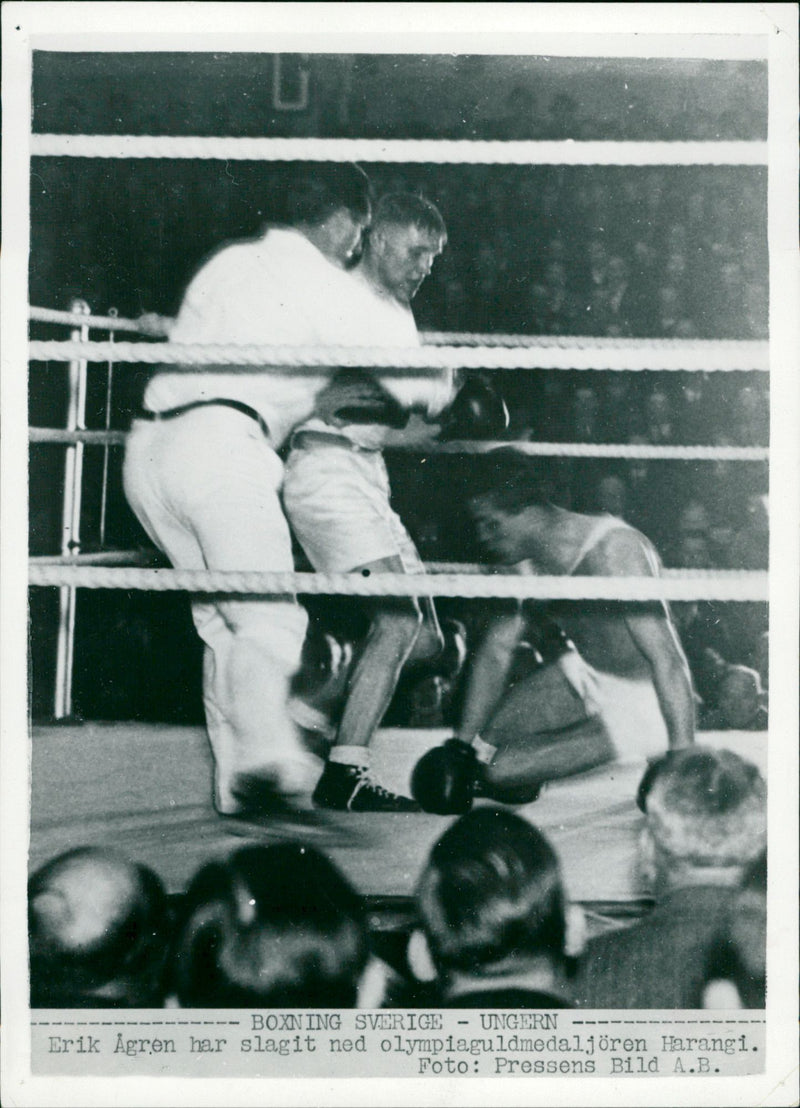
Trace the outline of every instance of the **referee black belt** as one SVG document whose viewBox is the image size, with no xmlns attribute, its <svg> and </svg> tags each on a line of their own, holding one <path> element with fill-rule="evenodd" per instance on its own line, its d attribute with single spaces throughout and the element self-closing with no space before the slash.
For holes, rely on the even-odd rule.
<svg viewBox="0 0 800 1108">
<path fill-rule="evenodd" d="M 269 437 L 269 427 L 259 412 L 247 404 L 237 400 L 225 398 L 217 398 L 213 399 L 195 401 L 174 408 L 156 412 L 144 408 L 135 413 L 137 418 L 149 421 L 161 421 L 174 419 L 196 409 L 215 406 L 230 408 L 252 419 L 259 425 L 265 437 Z"/>
</svg>

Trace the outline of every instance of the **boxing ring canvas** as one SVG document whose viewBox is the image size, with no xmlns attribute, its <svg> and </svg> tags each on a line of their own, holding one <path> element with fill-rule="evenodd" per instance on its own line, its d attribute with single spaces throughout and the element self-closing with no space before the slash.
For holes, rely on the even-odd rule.
<svg viewBox="0 0 800 1108">
<path fill-rule="evenodd" d="M 451 819 L 423 813 L 326 813 L 317 825 L 280 825 L 280 820 L 257 827 L 245 820 L 219 818 L 210 804 L 211 759 L 203 729 L 122 723 L 34 726 L 32 744 L 31 868 L 35 868 L 62 850 L 87 843 L 110 846 L 155 868 L 173 893 L 181 893 L 198 867 L 210 856 L 220 855 L 248 841 L 261 842 L 304 836 L 325 848 L 363 894 L 375 898 L 411 896 L 428 851 Z M 546 833 L 558 851 L 569 896 L 574 900 L 605 905 L 608 910 L 646 898 L 650 891 L 639 884 L 635 862 L 638 835 L 643 821 L 634 799 L 645 763 L 619 763 L 547 786 L 537 802 L 517 809 Z M 405 729 L 380 730 L 375 747 L 376 765 L 389 788 L 408 796 L 411 769 L 424 752 L 444 740 L 448 732 Z M 726 732 L 700 734 L 697 741 L 732 750 L 766 772 L 767 734 Z"/>
</svg>

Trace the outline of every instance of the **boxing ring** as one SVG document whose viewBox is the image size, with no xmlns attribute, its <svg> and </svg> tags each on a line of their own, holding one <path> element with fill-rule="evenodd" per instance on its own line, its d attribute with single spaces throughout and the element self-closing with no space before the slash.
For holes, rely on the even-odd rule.
<svg viewBox="0 0 800 1108">
<path fill-rule="evenodd" d="M 449 820 L 426 814 L 325 813 L 301 826 L 217 816 L 211 804 L 211 757 L 202 728 L 120 723 L 69 723 L 76 589 L 88 588 L 277 595 L 500 597 L 551 599 L 768 601 L 768 574 L 755 571 L 665 571 L 662 578 L 532 577 L 486 573 L 480 566 L 433 565 L 428 576 L 188 571 L 142 567 L 129 550 L 80 554 L 81 468 L 85 448 L 116 449 L 125 442 L 124 432 L 109 429 L 110 385 L 105 430 L 85 429 L 86 376 L 89 365 L 170 364 L 280 366 L 302 373 L 323 365 L 389 368 L 395 373 L 448 369 L 654 372 L 768 371 L 770 353 L 766 342 L 699 340 L 644 340 L 429 333 L 421 349 L 208 346 L 116 340 L 116 332 L 139 333 L 138 322 L 91 315 L 85 304 L 67 313 L 31 306 L 30 321 L 72 327 L 70 341 L 30 341 L 30 360 L 67 363 L 71 385 L 66 428 L 30 428 L 29 442 L 61 444 L 67 449 L 62 555 L 30 559 L 29 586 L 60 589 L 58 658 L 54 717 L 65 722 L 32 727 L 30 869 L 62 850 L 88 843 L 113 847 L 156 869 L 172 892 L 180 892 L 201 863 L 246 841 L 304 837 L 325 849 L 363 893 L 376 903 L 409 898 L 428 850 Z M 190 157 L 508 164 L 738 165 L 767 163 L 765 143 L 465 142 L 409 140 L 191 139 L 166 137 L 33 135 L 33 156 L 120 157 Z M 633 799 L 645 764 L 620 762 L 547 786 L 537 802 L 518 809 L 546 832 L 561 857 L 569 897 L 584 904 L 634 908 L 648 892 L 639 885 L 634 862 L 641 817 Z M 518 442 L 517 450 L 543 456 L 691 461 L 766 462 L 769 452 L 761 447 Z M 373 763 L 384 785 L 408 796 L 410 771 L 422 753 L 448 736 L 443 730 L 384 729 L 376 735 Z M 698 741 L 732 749 L 767 772 L 765 732 L 700 733 Z M 511 442 L 441 444 L 436 453 L 481 453 Z M 110 332 L 107 341 L 90 341 L 91 330 Z"/>
</svg>

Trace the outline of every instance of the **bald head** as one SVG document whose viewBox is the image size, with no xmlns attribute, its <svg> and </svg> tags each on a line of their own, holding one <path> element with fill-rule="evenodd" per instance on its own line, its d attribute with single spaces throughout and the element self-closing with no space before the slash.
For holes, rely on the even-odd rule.
<svg viewBox="0 0 800 1108">
<path fill-rule="evenodd" d="M 37 921 L 39 934 L 48 944 L 60 949 L 77 951 L 90 949 L 103 940 L 108 932 L 118 927 L 130 912 L 141 893 L 142 880 L 139 868 L 124 860 L 97 850 L 85 849 L 58 858 L 44 873 L 31 898 L 31 906 Z"/>
<path fill-rule="evenodd" d="M 28 892 L 32 1006 L 72 1004 L 79 1006 L 95 995 L 122 1003 L 127 996 L 135 996 L 138 1005 L 153 985 L 153 970 L 162 966 L 166 942 L 168 913 L 166 895 L 160 881 L 153 872 L 103 849 L 86 847 L 65 853 L 38 870 L 30 880 Z"/>
</svg>

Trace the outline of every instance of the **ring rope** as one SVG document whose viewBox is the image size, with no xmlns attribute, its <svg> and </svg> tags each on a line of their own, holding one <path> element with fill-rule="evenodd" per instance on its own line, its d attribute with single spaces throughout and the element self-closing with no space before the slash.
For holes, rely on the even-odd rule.
<svg viewBox="0 0 800 1108">
<path fill-rule="evenodd" d="M 424 346 L 448 346 L 577 349 L 588 347 L 600 349 L 620 349 L 646 341 L 647 347 L 655 349 L 680 349 L 688 347 L 711 350 L 722 342 L 733 347 L 742 340 L 648 338 L 644 340 L 619 337 L 556 335 L 421 331 L 420 335 Z M 90 327 L 90 329 L 119 330 L 154 337 L 156 333 L 166 336 L 170 321 L 168 317 L 158 317 L 165 325 L 157 333 L 151 319 L 145 326 L 142 321 L 113 316 L 98 316 L 41 307 L 30 306 L 28 310 L 31 321 Z"/>
<path fill-rule="evenodd" d="M 646 371 L 769 371 L 769 343 L 750 340 L 715 341 L 704 347 L 693 340 L 676 340 L 666 349 L 638 339 L 602 348 L 590 339 L 580 339 L 568 348 L 477 348 L 446 346 L 425 349 L 412 347 L 276 346 L 253 344 L 225 344 L 117 342 L 30 341 L 29 358 L 35 361 L 74 361 L 239 367 L 272 365 L 312 374 L 316 368 L 334 366 L 388 368 L 397 371 L 482 368 L 503 370 L 536 369 Z"/>
<path fill-rule="evenodd" d="M 120 430 L 90 430 L 82 429 L 73 431 L 53 428 L 30 427 L 29 432 L 29 441 L 33 443 L 56 444 L 69 445 L 79 443 L 83 443 L 91 445 L 124 445 L 127 438 L 127 432 Z"/>
<path fill-rule="evenodd" d="M 769 448 L 760 446 L 666 445 L 640 444 L 596 444 L 564 442 L 531 442 L 507 440 L 477 441 L 459 441 L 443 443 L 421 444 L 417 443 L 395 444 L 387 448 L 393 452 L 432 454 L 486 454 L 500 448 L 513 448 L 524 455 L 584 458 L 614 458 L 634 460 L 728 461 L 756 462 L 768 460 Z M 61 444 L 124 445 L 128 433 L 122 430 L 79 430 L 71 431 L 54 428 L 30 427 L 28 440 L 32 443 Z"/>
<path fill-rule="evenodd" d="M 434 443 L 433 449 L 413 444 L 391 446 L 392 450 L 441 454 L 486 454 L 498 449 L 512 447 L 520 453 L 531 456 L 542 456 L 584 458 L 615 458 L 633 460 L 724 461 L 766 461 L 770 455 L 767 447 L 738 446 L 634 444 L 604 444 L 563 442 L 498 441 L 456 441 L 445 443 Z"/>
<path fill-rule="evenodd" d="M 293 594 L 375 596 L 427 596 L 436 597 L 644 601 L 673 600 L 764 601 L 768 599 L 768 574 L 762 571 L 694 571 L 664 577 L 582 577 L 501 575 L 475 576 L 456 574 L 428 575 L 287 573 L 275 572 L 155 569 L 121 567 L 32 565 L 29 569 L 29 585 L 108 589 L 124 589 L 273 596 L 284 596 Z"/>
<path fill-rule="evenodd" d="M 153 567 L 153 562 L 161 557 L 160 552 L 155 549 L 136 548 L 131 550 L 101 550 L 65 555 L 33 555 L 28 558 L 30 566 L 120 566 L 131 568 L 142 566 Z M 427 573 L 433 575 L 473 575 L 497 577 L 497 567 L 491 564 L 443 561 L 425 561 L 424 565 Z M 662 568 L 661 578 L 683 580 L 689 571 L 675 568 Z M 705 571 L 717 575 L 720 571 L 714 570 Z M 740 571 L 721 571 L 726 574 Z"/>
<path fill-rule="evenodd" d="M 665 141 L 661 142 L 546 140 L 513 141 L 495 140 L 362 139 L 116 135 L 78 135 L 43 133 L 32 135 L 30 147 L 32 156 L 102 158 L 158 158 L 231 160 L 401 163 L 559 165 L 767 165 L 769 144 L 763 141 Z"/>
<path fill-rule="evenodd" d="M 556 349 L 580 349 L 589 348 L 603 350 L 626 349 L 644 345 L 649 349 L 673 350 L 694 349 L 712 351 L 719 346 L 738 348 L 741 344 L 754 342 L 754 340 L 736 340 L 693 338 L 681 339 L 652 336 L 635 338 L 577 335 L 547 335 L 427 331 L 421 333 L 425 345 L 432 346 L 502 347 Z"/>
<path fill-rule="evenodd" d="M 142 326 L 139 321 L 115 316 L 98 316 L 88 313 L 72 312 L 35 306 L 28 306 L 28 317 L 30 321 L 37 322 L 61 324 L 140 334 L 152 334 L 151 330 Z M 167 333 L 165 328 L 163 334 Z"/>
<path fill-rule="evenodd" d="M 35 555 L 29 556 L 29 566 L 81 566 L 112 565 L 129 567 L 139 565 L 150 565 L 161 556 L 157 550 L 113 550 L 109 549 L 64 555 Z"/>
</svg>

